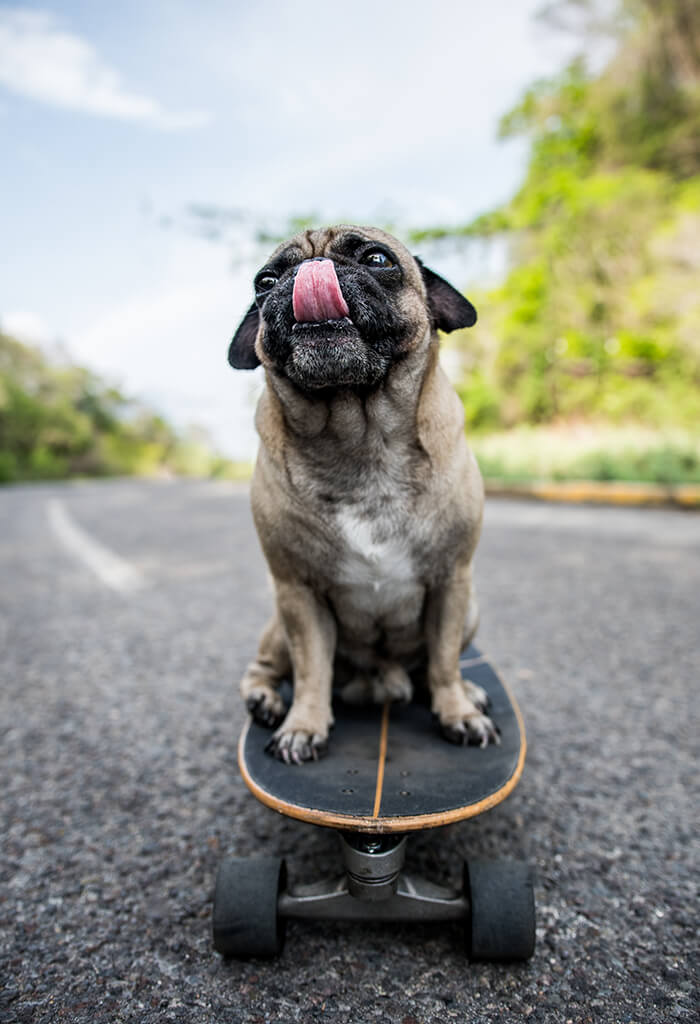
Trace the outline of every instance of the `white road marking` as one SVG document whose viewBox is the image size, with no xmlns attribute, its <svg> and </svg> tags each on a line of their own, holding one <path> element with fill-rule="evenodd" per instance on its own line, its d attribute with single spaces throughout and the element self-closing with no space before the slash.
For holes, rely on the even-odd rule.
<svg viewBox="0 0 700 1024">
<path fill-rule="evenodd" d="M 145 580 L 139 570 L 111 551 L 91 536 L 75 522 L 59 499 L 50 499 L 47 504 L 47 517 L 53 532 L 65 547 L 69 551 L 91 569 L 104 584 L 122 593 L 129 593 L 139 589 L 144 585 Z"/>
</svg>

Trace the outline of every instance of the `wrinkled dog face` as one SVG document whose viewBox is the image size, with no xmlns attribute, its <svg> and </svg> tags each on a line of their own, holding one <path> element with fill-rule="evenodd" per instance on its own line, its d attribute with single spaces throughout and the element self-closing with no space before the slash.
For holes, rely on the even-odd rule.
<svg viewBox="0 0 700 1024">
<path fill-rule="evenodd" d="M 475 322 L 476 316 L 469 302 L 460 295 L 459 325 L 454 322 L 455 290 L 413 258 L 397 240 L 374 228 L 339 227 L 302 233 L 279 247 L 255 277 L 255 301 L 233 338 L 228 359 L 236 368 L 251 368 L 261 363 L 307 392 L 345 387 L 368 389 L 380 384 L 393 364 L 427 340 L 432 327 L 449 330 Z"/>
</svg>

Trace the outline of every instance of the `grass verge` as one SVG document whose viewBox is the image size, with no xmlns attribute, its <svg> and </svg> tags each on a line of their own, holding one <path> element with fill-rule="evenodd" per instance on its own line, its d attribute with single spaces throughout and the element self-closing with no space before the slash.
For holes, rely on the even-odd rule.
<svg viewBox="0 0 700 1024">
<path fill-rule="evenodd" d="M 568 424 L 564 426 L 521 427 L 506 432 L 469 438 L 470 444 L 479 462 L 483 477 L 507 483 L 527 483 L 535 481 L 581 481 L 643 483 L 666 485 L 700 484 L 700 434 L 677 430 L 662 432 L 640 427 L 618 427 Z"/>
</svg>

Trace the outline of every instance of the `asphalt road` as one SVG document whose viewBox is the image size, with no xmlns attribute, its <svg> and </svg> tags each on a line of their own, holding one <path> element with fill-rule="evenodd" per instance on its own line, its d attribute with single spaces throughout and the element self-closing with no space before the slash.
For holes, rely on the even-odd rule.
<svg viewBox="0 0 700 1024">
<path fill-rule="evenodd" d="M 335 835 L 279 816 L 255 802 L 237 775 L 234 746 L 244 715 L 235 685 L 269 611 L 270 597 L 243 487 L 205 483 L 120 481 L 69 486 L 24 487 L 0 490 L 0 591 L 2 811 L 0 1018 L 3 1022 L 348 1022 L 640 1022 L 697 1021 L 698 733 L 700 516 L 674 511 L 563 507 L 491 500 L 476 564 L 483 619 L 478 639 L 518 695 L 528 729 L 529 751 L 523 780 L 504 804 L 473 821 L 421 834 L 409 842 L 408 865 L 440 882 L 458 883 L 464 856 L 529 858 L 537 870 L 538 944 L 534 960 L 521 966 L 470 965 L 463 954 L 459 928 L 290 923 L 285 953 L 279 961 L 223 962 L 210 945 L 211 894 L 217 863 L 223 854 L 285 854 L 293 879 L 306 881 L 336 869 Z"/>
</svg>

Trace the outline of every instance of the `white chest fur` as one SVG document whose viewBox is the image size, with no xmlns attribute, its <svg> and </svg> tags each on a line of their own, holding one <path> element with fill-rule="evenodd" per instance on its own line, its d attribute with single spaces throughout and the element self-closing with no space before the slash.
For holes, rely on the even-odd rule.
<svg viewBox="0 0 700 1024">
<path fill-rule="evenodd" d="M 338 573 L 338 582 L 357 591 L 357 599 L 363 602 L 366 611 L 382 611 L 405 598 L 406 594 L 416 588 L 417 582 L 407 532 L 387 516 L 368 518 L 347 509 L 338 514 L 342 549 Z"/>
</svg>

